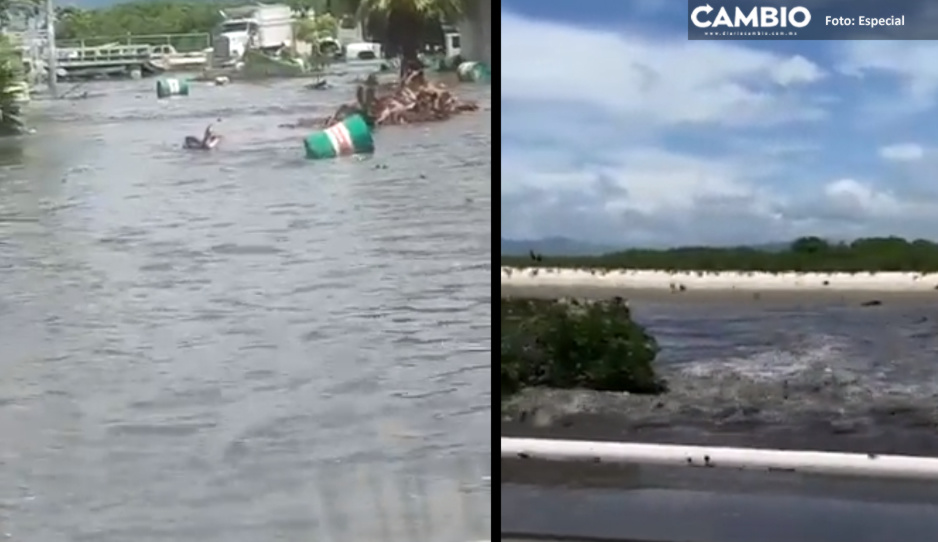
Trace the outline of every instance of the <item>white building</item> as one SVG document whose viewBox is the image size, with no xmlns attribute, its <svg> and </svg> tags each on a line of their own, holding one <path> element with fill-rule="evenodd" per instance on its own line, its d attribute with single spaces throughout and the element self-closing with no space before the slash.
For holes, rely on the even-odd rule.
<svg viewBox="0 0 938 542">
<path fill-rule="evenodd" d="M 466 18 L 457 25 L 460 34 L 461 48 L 461 55 L 467 60 L 487 62 L 490 66 L 492 61 L 491 44 L 492 0 L 466 0 Z"/>
</svg>

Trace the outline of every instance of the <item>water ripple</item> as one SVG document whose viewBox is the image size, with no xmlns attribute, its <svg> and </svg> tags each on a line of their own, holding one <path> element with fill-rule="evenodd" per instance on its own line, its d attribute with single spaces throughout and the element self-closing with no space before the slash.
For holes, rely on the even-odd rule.
<svg viewBox="0 0 938 542">
<path fill-rule="evenodd" d="M 24 139 L 10 166 L 0 166 L 0 215 L 30 219 L 0 222 L 0 369 L 0 504 L 0 526 L 17 541 L 257 540 L 468 540 L 487 534 L 488 503 L 471 509 L 455 485 L 479 481 L 490 458 L 491 120 L 487 112 L 428 127 L 396 128 L 377 134 L 378 154 L 367 159 L 312 162 L 302 158 L 301 134 L 276 125 L 325 111 L 349 94 L 350 75 L 330 93 L 305 92 L 296 81 L 264 86 L 194 86 L 191 97 L 157 102 L 149 81 L 88 85 L 101 98 L 47 104 L 36 114 L 41 137 Z M 211 154 L 180 152 L 179 140 L 215 119 L 227 141 Z M 415 502 L 406 483 L 428 484 Z M 462 523 L 440 519 L 456 512 L 464 515 Z"/>
</svg>

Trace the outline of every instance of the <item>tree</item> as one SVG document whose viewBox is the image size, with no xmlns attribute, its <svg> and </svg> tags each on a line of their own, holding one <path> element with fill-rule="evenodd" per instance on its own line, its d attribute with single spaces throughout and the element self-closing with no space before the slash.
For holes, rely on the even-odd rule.
<svg viewBox="0 0 938 542">
<path fill-rule="evenodd" d="M 11 44 L 6 36 L 0 35 L 0 136 L 18 135 L 24 131 L 24 123 L 21 115 L 20 96 L 22 92 L 21 85 L 23 81 L 22 66 L 22 61 L 19 54 Z"/>
<path fill-rule="evenodd" d="M 291 9 L 302 17 L 306 17 L 311 13 L 317 16 L 327 14 L 335 16 L 346 14 L 354 15 L 358 8 L 360 0 L 287 0 L 286 4 L 290 5 Z"/>
<path fill-rule="evenodd" d="M 15 13 L 31 12 L 32 15 L 36 15 L 40 10 L 41 0 L 0 0 L 0 26 L 6 27 L 14 17 Z"/>
<path fill-rule="evenodd" d="M 818 237 L 803 237 L 790 244 L 785 250 L 764 250 L 748 247 L 690 247 L 659 250 L 634 249 L 597 256 L 572 257 L 556 256 L 544 258 L 543 262 L 532 262 L 528 256 L 501 256 L 502 264 L 511 267 L 528 267 L 533 266 L 611 269 L 644 269 L 685 271 L 848 272 L 901 271 L 938 272 L 938 243 L 920 239 L 911 242 L 898 237 L 862 238 L 849 243 L 830 243 Z"/>
<path fill-rule="evenodd" d="M 287 3 L 295 14 L 304 19 L 309 16 L 310 11 L 317 13 L 315 9 L 318 3 L 318 0 L 289 0 Z"/>
<path fill-rule="evenodd" d="M 333 16 L 328 14 L 317 15 L 313 18 L 306 18 L 299 20 L 295 23 L 295 36 L 297 40 L 315 43 L 324 38 L 334 38 L 336 35 L 337 22 Z"/>
<path fill-rule="evenodd" d="M 201 1 L 140 0 L 118 4 L 105 8 L 86 10 L 75 8 L 60 10 L 56 28 L 57 37 L 61 39 L 80 39 L 111 38 L 119 36 L 135 35 L 209 33 L 221 21 L 222 17 L 219 11 L 227 7 L 244 3 L 233 0 L 199 2 Z"/>
<path fill-rule="evenodd" d="M 792 252 L 806 254 L 816 254 L 828 250 L 829 244 L 824 240 L 815 236 L 811 236 L 809 237 L 802 237 L 793 242 L 790 248 Z"/>
<path fill-rule="evenodd" d="M 365 21 L 374 18 L 383 18 L 387 28 L 386 45 L 389 53 L 400 55 L 402 59 L 401 66 L 402 72 L 410 62 L 417 62 L 424 28 L 429 22 L 438 26 L 444 21 L 456 21 L 464 14 L 464 0 L 362 0 L 358 7 L 357 13 L 359 21 Z"/>
</svg>

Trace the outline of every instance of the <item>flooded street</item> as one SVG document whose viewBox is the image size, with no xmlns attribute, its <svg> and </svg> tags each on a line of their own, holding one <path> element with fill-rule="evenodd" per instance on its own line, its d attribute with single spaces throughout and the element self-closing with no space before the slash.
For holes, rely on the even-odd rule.
<svg viewBox="0 0 938 542">
<path fill-rule="evenodd" d="M 488 87 L 458 87 L 458 95 L 478 99 L 485 110 L 435 125 L 386 128 L 377 133 L 374 158 L 305 161 L 301 140 L 308 131 L 277 128 L 300 117 L 324 115 L 354 92 L 348 76 L 327 92 L 304 90 L 299 80 L 266 85 L 194 86 L 189 97 L 157 101 L 152 80 L 88 85 L 92 99 L 35 104 L 38 135 L 0 149 L 0 535 L 22 542 L 258 541 L 421 540 L 464 542 L 487 537 L 490 523 L 491 288 L 491 135 Z M 184 135 L 199 135 L 209 121 L 225 139 L 214 153 L 183 152 L 180 148 Z"/>
</svg>

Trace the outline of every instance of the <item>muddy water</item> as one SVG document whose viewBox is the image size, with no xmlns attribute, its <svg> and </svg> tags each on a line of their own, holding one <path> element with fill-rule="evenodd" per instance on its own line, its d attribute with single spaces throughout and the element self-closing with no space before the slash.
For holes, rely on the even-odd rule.
<svg viewBox="0 0 938 542">
<path fill-rule="evenodd" d="M 525 420 L 502 422 L 502 435 L 668 442 L 907 454 L 937 456 L 938 448 L 938 306 L 906 296 L 881 296 L 881 306 L 860 307 L 870 294 L 837 298 L 791 295 L 758 302 L 747 296 L 683 299 L 673 296 L 634 296 L 634 316 L 661 342 L 660 371 L 671 381 L 671 394 L 656 398 L 577 392 L 535 393 L 519 401 Z M 562 466 L 520 461 L 502 461 L 503 531 L 586 537 L 616 537 L 666 541 L 730 542 L 735 540 L 802 541 L 880 540 L 886 535 L 878 526 L 889 525 L 891 538 L 901 529 L 907 539 L 928 540 L 938 537 L 938 492 L 932 484 L 840 480 L 813 476 L 767 475 L 714 471 L 708 474 L 669 469 Z M 668 521 L 679 514 L 682 522 Z"/>
<path fill-rule="evenodd" d="M 652 440 L 731 444 L 771 444 L 782 447 L 938 455 L 938 306 L 908 298 L 884 298 L 881 306 L 861 307 L 855 298 L 833 301 L 805 296 L 757 302 L 736 298 L 683 301 L 662 296 L 633 300 L 634 317 L 657 338 L 662 349 L 657 362 L 662 373 L 670 382 L 672 392 L 659 398 L 577 392 L 534 394 L 520 403 L 529 411 L 528 424 L 506 424 L 511 432 L 563 431 L 589 438 L 618 438 L 629 435 Z M 563 428 L 547 428 L 552 420 L 569 415 Z"/>
<path fill-rule="evenodd" d="M 156 101 L 153 81 L 89 84 L 89 99 L 35 105 L 37 136 L 3 144 L 0 156 L 0 533 L 17 542 L 57 541 L 464 540 L 482 537 L 489 529 L 490 407 L 491 118 L 488 110 L 432 126 L 389 128 L 376 135 L 377 155 L 366 160 L 305 161 L 300 141 L 305 132 L 277 128 L 300 117 L 322 115 L 352 93 L 351 75 L 333 78 L 335 91 L 311 92 L 295 81 L 266 85 L 194 86 L 189 97 Z M 225 139 L 215 153 L 180 151 L 183 136 L 199 134 L 212 121 Z M 490 105 L 487 87 L 462 87 L 457 91 Z"/>
</svg>

